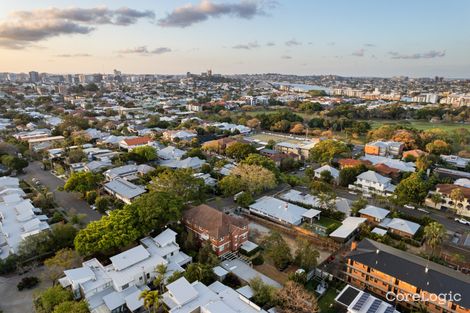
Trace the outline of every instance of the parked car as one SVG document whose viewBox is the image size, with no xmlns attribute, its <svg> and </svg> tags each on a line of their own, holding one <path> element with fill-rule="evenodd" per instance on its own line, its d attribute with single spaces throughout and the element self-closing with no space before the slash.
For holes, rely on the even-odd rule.
<svg viewBox="0 0 470 313">
<path fill-rule="evenodd" d="M 430 214 L 431 213 L 427 210 L 423 208 L 418 208 L 417 210 L 426 214 Z"/>
<path fill-rule="evenodd" d="M 462 218 L 455 218 L 454 220 L 459 223 L 466 225 L 470 225 L 470 221 L 467 220 Z"/>
<path fill-rule="evenodd" d="M 410 209 L 414 210 L 416 208 L 412 205 L 405 204 L 404 207 Z"/>
</svg>

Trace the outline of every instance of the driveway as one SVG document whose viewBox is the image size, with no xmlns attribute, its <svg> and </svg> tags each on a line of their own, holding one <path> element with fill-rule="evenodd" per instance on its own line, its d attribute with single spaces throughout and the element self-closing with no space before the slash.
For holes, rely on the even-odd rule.
<svg viewBox="0 0 470 313">
<path fill-rule="evenodd" d="M 25 169 L 25 173 L 19 177 L 31 183 L 33 178 L 40 180 L 42 184 L 52 192 L 56 203 L 68 213 L 73 214 L 85 214 L 84 222 L 88 223 L 95 220 L 99 220 L 101 217 L 100 213 L 91 209 L 87 202 L 81 199 L 79 194 L 62 191 L 58 191 L 58 188 L 64 186 L 64 181 L 51 174 L 50 172 L 42 169 L 42 165 L 39 161 L 34 161 Z"/>
</svg>

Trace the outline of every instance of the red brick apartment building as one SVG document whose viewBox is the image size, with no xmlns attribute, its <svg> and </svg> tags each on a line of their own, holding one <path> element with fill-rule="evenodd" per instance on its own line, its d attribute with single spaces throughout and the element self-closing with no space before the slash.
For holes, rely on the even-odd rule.
<svg viewBox="0 0 470 313">
<path fill-rule="evenodd" d="M 352 249 L 346 257 L 346 278 L 348 283 L 361 289 L 365 289 L 384 299 L 391 293 L 401 296 L 401 300 L 395 303 L 402 308 L 401 312 L 419 311 L 421 305 L 425 306 L 426 312 L 433 313 L 470 313 L 470 277 L 462 273 L 401 250 L 396 249 L 369 239 L 365 239 L 360 242 L 352 244 Z M 436 295 L 460 295 L 460 297 L 453 297 L 436 301 Z M 418 295 L 424 302 L 413 301 L 412 295 Z"/>
<path fill-rule="evenodd" d="M 249 229 L 247 220 L 243 218 L 228 215 L 216 209 L 204 204 L 186 210 L 183 215 L 183 222 L 188 230 L 193 232 L 200 241 L 210 240 L 215 253 L 220 256 L 228 252 L 237 251 L 242 244 L 248 240 L 248 235 Z"/>
</svg>

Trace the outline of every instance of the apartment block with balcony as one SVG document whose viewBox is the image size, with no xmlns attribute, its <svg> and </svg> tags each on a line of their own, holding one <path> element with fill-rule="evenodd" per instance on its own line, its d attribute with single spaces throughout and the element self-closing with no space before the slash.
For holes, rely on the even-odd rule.
<svg viewBox="0 0 470 313">
<path fill-rule="evenodd" d="M 395 157 L 399 157 L 402 153 L 403 152 L 404 144 L 400 142 L 390 141 L 374 141 L 376 142 L 371 142 L 365 145 L 364 152 L 365 150 L 365 154 L 375 155 L 380 156 Z"/>
<path fill-rule="evenodd" d="M 434 313 L 466 313 L 470 312 L 470 277 L 459 272 L 409 253 L 365 238 L 362 242 L 352 244 L 352 249 L 346 256 L 346 282 L 360 289 L 365 289 L 382 298 L 392 294 L 404 296 L 404 301 L 397 301 L 396 305 L 407 311 L 412 311 L 424 306 L 427 312 Z M 412 297 L 419 297 L 422 301 L 413 301 Z M 450 294 L 462 296 L 450 298 Z"/>
<path fill-rule="evenodd" d="M 436 187 L 436 191 L 430 192 L 425 200 L 425 204 L 430 207 L 440 210 L 450 210 L 455 211 L 456 214 L 463 216 L 470 217 L 470 188 L 454 184 L 437 184 Z M 439 194 L 441 198 L 440 202 L 435 203 L 432 196 L 435 193 Z"/>
</svg>

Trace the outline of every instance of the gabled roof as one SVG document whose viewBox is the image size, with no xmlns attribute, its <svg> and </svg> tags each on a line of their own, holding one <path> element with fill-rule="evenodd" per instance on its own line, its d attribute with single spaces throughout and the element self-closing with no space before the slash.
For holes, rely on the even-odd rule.
<svg viewBox="0 0 470 313">
<path fill-rule="evenodd" d="M 134 138 L 124 139 L 123 142 L 125 143 L 129 146 L 142 145 L 146 144 L 151 141 L 151 138 L 147 137 L 136 137 L 138 138 Z"/>
<path fill-rule="evenodd" d="M 198 297 L 198 293 L 196 289 L 183 277 L 165 286 L 172 296 L 172 297 L 177 303 L 177 304 L 181 306 L 194 299 Z"/>
<path fill-rule="evenodd" d="M 390 212 L 390 211 L 385 209 L 370 205 L 367 205 L 367 206 L 359 211 L 359 213 L 373 217 L 381 220 L 387 216 Z"/>
<path fill-rule="evenodd" d="M 399 218 L 394 218 L 388 222 L 384 227 L 393 229 L 413 235 L 416 233 L 421 226 L 419 224 L 406 220 Z"/>
<path fill-rule="evenodd" d="M 218 239 L 230 234 L 235 227 L 239 228 L 248 227 L 248 221 L 242 218 L 228 215 L 216 209 L 204 204 L 191 208 L 183 213 L 183 219 L 189 223 L 196 225 L 209 232 L 209 235 Z"/>
<path fill-rule="evenodd" d="M 425 291 L 437 294 L 453 292 L 453 294 L 459 293 L 463 296 L 458 304 L 466 308 L 470 308 L 470 297 L 464 296 L 469 293 L 470 277 L 459 272 L 436 263 L 427 260 L 410 253 L 385 245 L 369 239 L 365 239 L 358 243 L 357 248 L 349 253 L 347 257 L 348 258 L 363 264 L 408 283 Z M 426 273 L 426 266 L 428 270 Z"/>
<path fill-rule="evenodd" d="M 391 180 L 392 179 L 383 176 L 373 171 L 369 170 L 357 176 L 358 179 L 367 180 L 365 181 L 370 181 L 382 184 L 384 185 L 390 182 Z"/>
<path fill-rule="evenodd" d="M 437 186 L 436 184 L 436 189 L 441 193 L 446 195 L 450 195 L 453 190 L 456 189 L 460 189 L 462 192 L 465 198 L 470 199 L 470 188 L 468 188 L 461 186 L 453 184 L 438 184 Z"/>
</svg>

